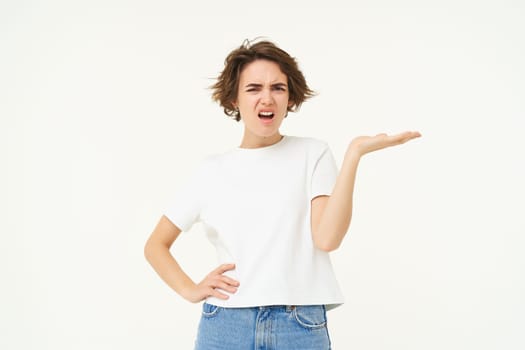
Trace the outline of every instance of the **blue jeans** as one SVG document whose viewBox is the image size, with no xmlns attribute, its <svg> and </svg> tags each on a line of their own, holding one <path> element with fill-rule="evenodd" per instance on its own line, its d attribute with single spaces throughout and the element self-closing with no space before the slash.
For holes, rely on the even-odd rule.
<svg viewBox="0 0 525 350">
<path fill-rule="evenodd" d="M 220 307 L 204 302 L 195 345 L 195 350 L 331 350 L 331 344 L 327 326 L 326 309 L 324 305 L 308 305 L 288 306 L 284 305 L 237 308 Z"/>
</svg>

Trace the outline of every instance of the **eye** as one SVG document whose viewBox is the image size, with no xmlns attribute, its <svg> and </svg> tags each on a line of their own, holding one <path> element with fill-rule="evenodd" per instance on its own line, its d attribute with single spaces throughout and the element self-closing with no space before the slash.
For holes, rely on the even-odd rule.
<svg viewBox="0 0 525 350">
<path fill-rule="evenodd" d="M 273 89 L 279 91 L 286 91 L 286 87 L 281 85 L 277 86 L 274 86 Z"/>
</svg>

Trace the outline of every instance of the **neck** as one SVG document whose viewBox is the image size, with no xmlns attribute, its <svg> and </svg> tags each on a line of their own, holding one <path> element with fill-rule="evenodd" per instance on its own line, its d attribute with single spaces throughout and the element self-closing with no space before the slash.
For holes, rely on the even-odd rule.
<svg viewBox="0 0 525 350">
<path fill-rule="evenodd" d="M 239 147 L 244 148 L 258 148 L 272 145 L 282 140 L 284 136 L 277 132 L 276 134 L 269 136 L 262 136 L 264 137 L 253 135 L 249 135 L 245 133 L 244 137 Z"/>
</svg>

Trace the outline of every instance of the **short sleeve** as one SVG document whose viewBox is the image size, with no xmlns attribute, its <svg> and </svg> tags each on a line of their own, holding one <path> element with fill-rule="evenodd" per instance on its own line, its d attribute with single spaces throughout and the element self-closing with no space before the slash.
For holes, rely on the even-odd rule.
<svg viewBox="0 0 525 350">
<path fill-rule="evenodd" d="M 175 192 L 173 198 L 170 199 L 164 209 L 163 214 L 182 231 L 189 231 L 193 225 L 200 220 L 200 216 L 204 195 L 204 191 L 206 176 L 204 161 L 201 161 L 190 175 L 190 176 Z"/>
<path fill-rule="evenodd" d="M 320 195 L 331 195 L 335 184 L 338 173 L 336 162 L 329 146 L 325 143 L 322 151 L 320 155 L 317 159 L 313 168 L 311 179 L 311 193 L 310 200 Z"/>
</svg>

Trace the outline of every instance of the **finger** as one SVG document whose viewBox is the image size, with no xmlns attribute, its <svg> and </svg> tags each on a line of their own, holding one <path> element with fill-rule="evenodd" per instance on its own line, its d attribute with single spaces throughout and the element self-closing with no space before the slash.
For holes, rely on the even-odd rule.
<svg viewBox="0 0 525 350">
<path fill-rule="evenodd" d="M 408 132 L 403 139 L 403 142 L 409 141 L 410 140 L 421 136 L 422 135 L 418 132 Z"/>
<path fill-rule="evenodd" d="M 395 135 L 391 135 L 386 138 L 385 145 L 386 146 L 396 145 L 402 143 L 405 136 L 402 134 L 397 134 Z"/>
<path fill-rule="evenodd" d="M 221 274 L 227 271 L 232 270 L 235 268 L 235 264 L 231 263 L 229 264 L 223 264 L 219 266 L 219 267 L 214 270 L 215 273 L 220 274 Z"/>
<path fill-rule="evenodd" d="M 409 131 L 404 131 L 406 132 L 399 133 L 395 135 L 393 135 L 394 137 L 399 138 L 405 138 L 410 136 L 411 134 L 411 132 Z"/>
<path fill-rule="evenodd" d="M 224 282 L 234 286 L 238 286 L 241 284 L 238 281 L 231 278 L 227 276 L 223 275 L 222 274 L 221 278 Z"/>
<path fill-rule="evenodd" d="M 236 283 L 230 284 L 228 280 L 223 278 L 225 276 L 221 275 L 217 275 L 217 276 L 210 278 L 206 283 L 206 285 L 216 288 L 221 288 L 227 290 L 231 290 L 231 288 L 237 289 L 238 284 L 239 283 L 235 284 Z"/>
<path fill-rule="evenodd" d="M 409 132 L 398 133 L 400 134 L 393 135 L 390 137 L 390 141 L 394 144 L 399 144 L 404 143 L 409 140 L 415 137 L 412 132 L 408 131 Z"/>
<path fill-rule="evenodd" d="M 227 295 L 219 292 L 219 291 L 215 289 L 211 289 L 209 293 L 210 296 L 213 296 L 217 298 L 223 299 L 227 299 L 230 297 Z"/>
<path fill-rule="evenodd" d="M 215 286 L 213 287 L 217 288 L 233 293 L 234 293 L 237 291 L 237 287 L 229 285 L 229 284 L 223 282 L 219 282 L 213 285 Z"/>
<path fill-rule="evenodd" d="M 401 134 L 403 135 L 407 138 L 410 139 L 418 137 L 422 136 L 421 135 L 419 132 L 415 131 L 408 131 L 404 133 Z"/>
<path fill-rule="evenodd" d="M 220 287 L 220 288 L 224 287 L 231 288 L 231 287 L 236 288 L 240 285 L 239 282 L 236 281 L 223 275 L 210 274 L 210 275 L 205 278 L 202 283 L 203 285 L 214 288 L 216 287 Z"/>
</svg>

